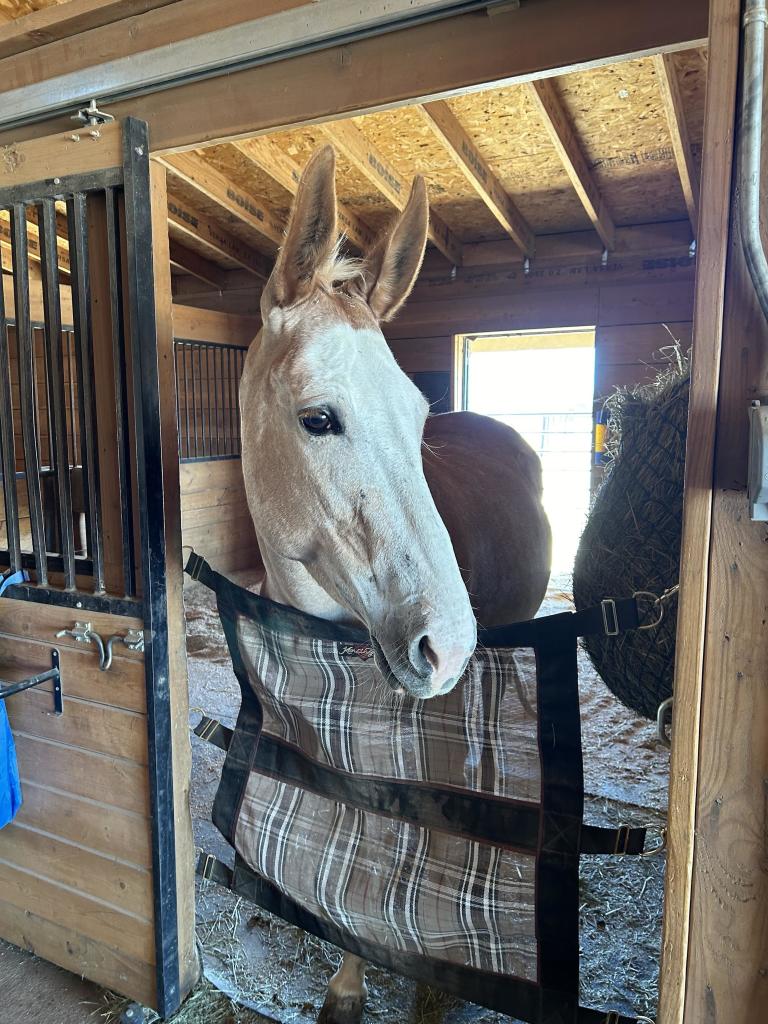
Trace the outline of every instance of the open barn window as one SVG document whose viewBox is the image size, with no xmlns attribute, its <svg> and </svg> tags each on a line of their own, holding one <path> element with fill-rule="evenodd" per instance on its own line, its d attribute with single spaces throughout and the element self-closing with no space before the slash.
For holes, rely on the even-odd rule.
<svg viewBox="0 0 768 1024">
<path fill-rule="evenodd" d="M 181 461 L 206 461 L 225 458 L 239 458 L 241 453 L 240 418 L 238 391 L 247 347 L 237 345 L 223 344 L 177 339 L 175 343 L 179 453 Z"/>
<path fill-rule="evenodd" d="M 553 530 L 553 571 L 571 572 L 579 538 L 584 527 L 590 498 L 592 420 L 594 379 L 595 333 L 593 328 L 573 330 L 467 336 L 461 339 L 461 406 L 465 409 L 491 416 L 515 428 L 536 451 L 542 462 L 545 507 Z"/>
</svg>

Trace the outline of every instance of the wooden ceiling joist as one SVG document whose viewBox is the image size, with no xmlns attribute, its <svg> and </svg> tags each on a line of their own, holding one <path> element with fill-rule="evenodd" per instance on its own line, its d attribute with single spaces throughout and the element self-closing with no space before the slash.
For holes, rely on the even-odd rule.
<svg viewBox="0 0 768 1024">
<path fill-rule="evenodd" d="M 250 162 L 291 194 L 296 195 L 302 167 L 280 148 L 273 139 L 265 136 L 233 143 L 231 144 Z M 337 208 L 339 222 L 348 239 L 362 252 L 367 251 L 375 244 L 376 236 L 367 224 L 346 204 L 339 202 Z"/>
<path fill-rule="evenodd" d="M 545 128 L 554 146 L 588 216 L 607 250 L 614 249 L 615 227 L 575 132 L 569 116 L 560 99 L 555 82 L 550 78 L 531 82 L 527 86 L 537 108 L 541 114 Z"/>
<path fill-rule="evenodd" d="M 172 236 L 190 239 L 198 244 L 215 258 L 223 256 L 232 261 L 262 280 L 266 280 L 271 272 L 272 263 L 266 257 L 252 249 L 225 228 L 190 206 L 184 201 L 174 196 L 169 196 L 168 207 L 168 218 L 169 230 Z"/>
<path fill-rule="evenodd" d="M 669 127 L 676 164 L 693 234 L 697 235 L 699 182 L 698 168 L 692 152 L 683 102 L 674 62 L 669 54 L 657 54 L 653 59 L 661 97 Z"/>
<path fill-rule="evenodd" d="M 243 191 L 240 187 L 202 157 L 193 153 L 185 153 L 160 158 L 171 176 L 177 178 L 228 213 L 236 217 L 278 248 L 284 240 L 285 221 L 265 202 Z"/>
<path fill-rule="evenodd" d="M 172 266 L 189 274 L 220 292 L 226 290 L 227 284 L 227 271 L 198 253 L 188 248 L 171 237 L 169 247 L 170 262 Z"/>
<path fill-rule="evenodd" d="M 533 231 L 500 181 L 486 161 L 447 103 L 443 100 L 423 105 L 422 109 L 432 129 L 443 144 L 447 152 L 462 172 L 499 223 L 527 257 L 533 257 L 535 249 L 535 239 Z"/>
<path fill-rule="evenodd" d="M 351 121 L 328 123 L 321 128 L 331 142 L 341 151 L 351 164 L 387 198 L 399 211 L 405 208 L 410 192 L 410 185 L 404 181 L 382 153 L 369 141 L 361 130 Z M 430 209 L 429 238 L 453 266 L 462 265 L 462 243 L 434 211 Z"/>
</svg>

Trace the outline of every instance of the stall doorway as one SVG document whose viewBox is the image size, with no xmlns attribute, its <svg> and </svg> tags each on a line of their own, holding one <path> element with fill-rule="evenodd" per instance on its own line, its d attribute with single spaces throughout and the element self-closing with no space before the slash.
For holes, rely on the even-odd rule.
<svg viewBox="0 0 768 1024">
<path fill-rule="evenodd" d="M 594 377 L 595 331 L 591 327 L 556 331 L 465 336 L 460 341 L 463 360 L 461 408 L 490 416 L 515 428 L 537 452 L 542 462 L 545 506 L 553 531 L 553 574 L 570 574 L 590 503 L 590 490 Z"/>
</svg>

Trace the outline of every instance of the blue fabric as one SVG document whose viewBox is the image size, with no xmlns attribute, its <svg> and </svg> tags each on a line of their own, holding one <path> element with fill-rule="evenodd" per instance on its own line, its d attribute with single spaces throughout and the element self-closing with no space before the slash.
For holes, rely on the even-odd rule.
<svg viewBox="0 0 768 1024">
<path fill-rule="evenodd" d="M 0 829 L 13 819 L 21 805 L 22 800 L 15 749 L 4 701 L 0 699 Z"/>
</svg>

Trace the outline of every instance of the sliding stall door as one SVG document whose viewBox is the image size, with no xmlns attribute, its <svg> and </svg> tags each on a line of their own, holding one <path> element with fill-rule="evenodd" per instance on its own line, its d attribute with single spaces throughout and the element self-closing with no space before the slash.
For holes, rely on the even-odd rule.
<svg viewBox="0 0 768 1024">
<path fill-rule="evenodd" d="M 182 605 L 177 444 L 164 176 L 150 166 L 146 124 L 130 120 L 10 146 L 0 167 L 0 257 L 3 269 L 0 314 L 0 442 L 3 484 L 0 566 L 17 575 L 0 598 L 0 678 L 13 683 L 45 671 L 59 657 L 64 708 L 56 714 L 50 682 L 6 698 L 17 749 L 24 801 L 20 814 L 0 834 L 0 936 L 169 1015 L 195 980 L 193 852 L 188 804 L 189 757 Z M 111 665 L 105 671 L 99 643 L 112 649 Z"/>
</svg>

